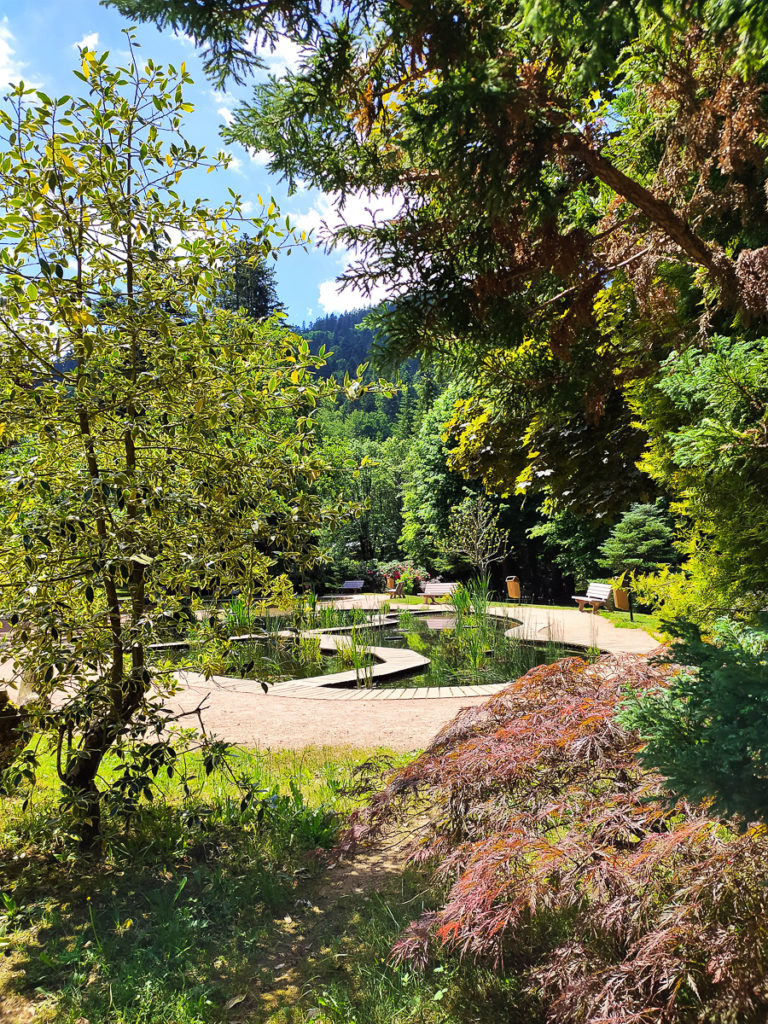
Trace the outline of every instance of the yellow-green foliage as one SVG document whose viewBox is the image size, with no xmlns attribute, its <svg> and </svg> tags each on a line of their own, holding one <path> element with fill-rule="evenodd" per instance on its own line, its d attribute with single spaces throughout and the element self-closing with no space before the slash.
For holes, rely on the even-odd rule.
<svg viewBox="0 0 768 1024">
<path fill-rule="evenodd" d="M 658 616 L 663 619 L 680 617 L 700 621 L 703 610 L 702 600 L 705 595 L 702 591 L 702 578 L 687 570 L 674 570 L 666 566 L 654 573 L 639 574 L 632 577 L 635 596 L 640 603 L 652 607 Z"/>
<path fill-rule="evenodd" d="M 684 524 L 686 540 L 678 546 L 685 556 L 682 574 L 659 572 L 638 583 L 639 589 L 667 618 L 680 615 L 697 622 L 710 623 L 719 615 L 737 611 L 748 615 L 764 607 L 768 583 L 768 511 L 764 440 L 767 395 L 765 385 L 768 362 L 768 339 L 712 338 L 707 350 L 692 349 L 668 357 L 657 380 L 633 385 L 627 395 L 650 438 L 639 466 L 677 499 L 671 509 Z"/>
</svg>

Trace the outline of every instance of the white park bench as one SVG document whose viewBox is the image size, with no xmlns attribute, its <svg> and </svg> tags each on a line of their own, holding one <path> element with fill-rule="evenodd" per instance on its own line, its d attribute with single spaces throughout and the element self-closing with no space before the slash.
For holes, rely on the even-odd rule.
<svg viewBox="0 0 768 1024">
<path fill-rule="evenodd" d="M 435 603 L 436 598 L 453 594 L 459 584 L 455 582 L 427 582 L 422 587 L 422 593 L 427 603 Z"/>
<path fill-rule="evenodd" d="M 584 604 L 590 604 L 593 612 L 599 607 L 603 607 L 606 603 L 610 595 L 612 587 L 608 584 L 590 583 L 585 596 L 573 596 L 573 599 L 578 603 L 580 612 L 584 612 Z"/>
</svg>

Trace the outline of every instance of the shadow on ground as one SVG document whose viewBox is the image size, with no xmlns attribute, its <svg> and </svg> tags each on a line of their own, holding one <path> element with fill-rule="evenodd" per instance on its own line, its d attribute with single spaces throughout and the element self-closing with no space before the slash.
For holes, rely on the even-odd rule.
<svg viewBox="0 0 768 1024">
<path fill-rule="evenodd" d="M 421 975 L 385 962 L 396 935 L 433 897 L 421 876 L 399 869 L 397 851 L 371 853 L 354 864 L 326 870 L 323 859 L 284 836 L 279 855 L 256 829 L 219 829 L 213 840 L 180 842 L 184 822 L 167 820 L 164 827 L 123 849 L 114 846 L 102 860 L 76 861 L 63 844 L 54 855 L 21 850 L 1 866 L 5 898 L 5 954 L 0 972 L 0 1019 L 6 1024 L 55 1021 L 65 1024 L 211 1024 L 226 1021 L 254 1024 L 303 1024 L 308 1021 L 374 1023 L 535 1021 L 530 1012 L 518 1017 L 520 994 L 512 980 L 447 962 Z"/>
</svg>

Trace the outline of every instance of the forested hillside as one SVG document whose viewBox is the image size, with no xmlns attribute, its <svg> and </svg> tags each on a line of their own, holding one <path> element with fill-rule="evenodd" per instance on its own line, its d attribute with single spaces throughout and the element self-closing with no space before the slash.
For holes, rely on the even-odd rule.
<svg viewBox="0 0 768 1024">
<path fill-rule="evenodd" d="M 322 409 L 318 417 L 325 444 L 333 454 L 338 472 L 321 486 L 363 505 L 360 516 L 341 530 L 325 538 L 335 577 L 370 573 L 373 567 L 406 560 L 430 575 L 464 579 L 472 570 L 471 562 L 450 551 L 451 513 L 485 495 L 481 480 L 468 478 L 449 468 L 451 441 L 443 435 L 458 400 L 469 397 L 468 384 L 448 366 L 411 358 L 394 367 L 387 355 L 387 338 L 364 324 L 371 310 L 362 310 L 320 318 L 302 330 L 314 355 L 325 345 L 327 362 L 320 373 L 340 379 L 367 363 L 366 377 L 384 376 L 396 382 L 399 389 L 392 399 L 373 392 L 353 401 L 339 398 L 333 407 Z M 581 539 L 589 550 L 580 550 L 573 537 L 553 548 L 548 542 L 553 529 L 535 502 L 522 495 L 487 495 L 487 513 L 498 518 L 498 525 L 505 539 L 490 570 L 497 589 L 502 591 L 506 574 L 519 575 L 527 599 L 553 602 L 569 596 L 574 585 L 581 584 L 590 573 L 600 572 L 593 559 L 597 543 L 607 535 L 607 528 L 581 527 Z M 330 578 L 327 568 L 318 573 L 318 583 Z"/>
</svg>

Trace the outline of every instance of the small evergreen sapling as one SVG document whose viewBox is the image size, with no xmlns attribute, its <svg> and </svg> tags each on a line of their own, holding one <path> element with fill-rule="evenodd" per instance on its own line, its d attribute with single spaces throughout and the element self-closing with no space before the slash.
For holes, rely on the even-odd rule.
<svg viewBox="0 0 768 1024">
<path fill-rule="evenodd" d="M 681 621 L 665 627 L 676 639 L 668 658 L 686 667 L 675 676 L 670 685 L 634 693 L 624 705 L 619 718 L 627 727 L 638 730 L 646 744 L 640 756 L 645 765 L 664 774 L 671 791 L 694 801 L 709 799 L 717 814 L 741 816 L 746 822 L 768 819 L 768 633 L 723 618 L 715 624 L 712 643 L 704 641 L 697 626 Z"/>
<path fill-rule="evenodd" d="M 658 501 L 654 504 L 635 503 L 624 514 L 600 548 L 601 566 L 615 573 L 652 571 L 677 559 L 673 548 L 674 532 L 668 521 L 666 513 Z"/>
</svg>

